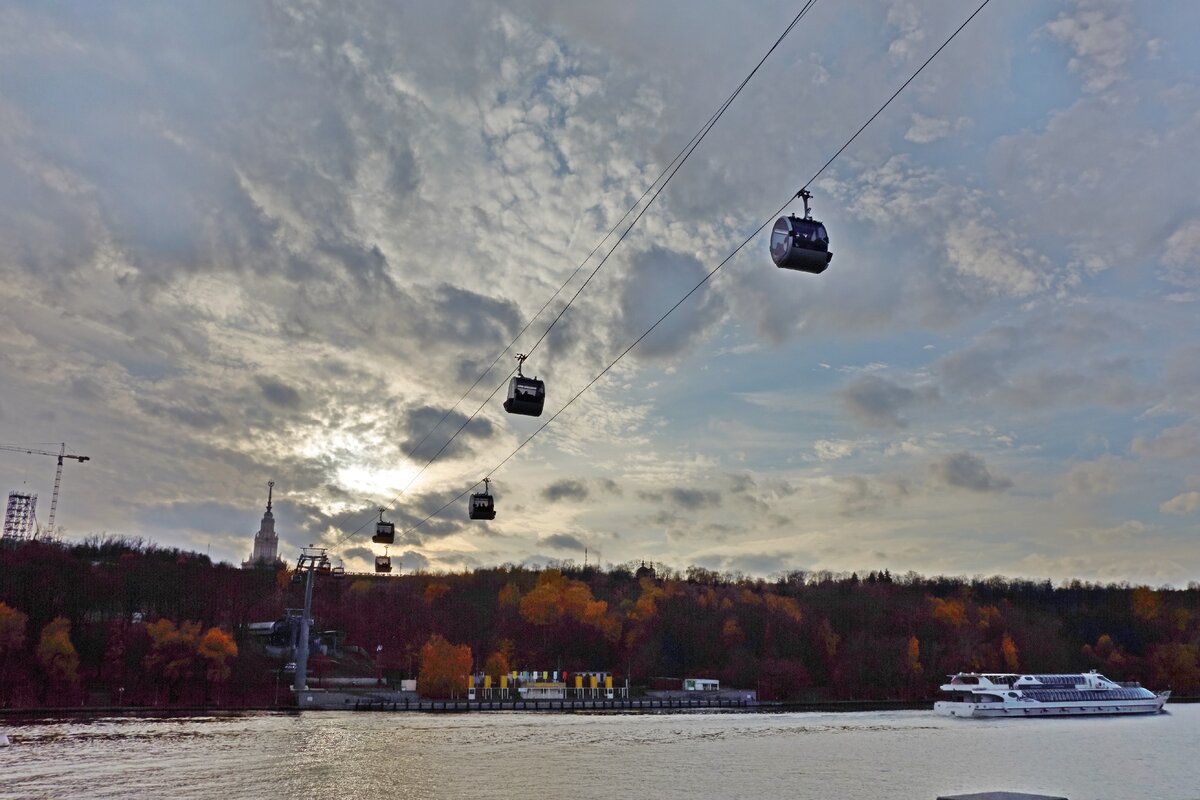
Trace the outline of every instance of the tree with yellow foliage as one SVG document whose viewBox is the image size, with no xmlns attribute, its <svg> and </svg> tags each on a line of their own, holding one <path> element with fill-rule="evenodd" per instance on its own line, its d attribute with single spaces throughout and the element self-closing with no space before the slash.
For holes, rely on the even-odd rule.
<svg viewBox="0 0 1200 800">
<path fill-rule="evenodd" d="M 53 696 L 57 702 L 73 701 L 79 689 L 78 667 L 79 663 L 79 656 L 70 638 L 70 621 L 63 617 L 56 617 L 43 628 L 36 649 L 36 657 L 43 670 L 44 678 L 42 702 L 46 702 L 46 696 Z"/>
<path fill-rule="evenodd" d="M 0 601 L 0 707 L 6 707 L 11 699 L 11 682 L 9 678 L 9 662 L 24 648 L 28 616 Z"/>
</svg>

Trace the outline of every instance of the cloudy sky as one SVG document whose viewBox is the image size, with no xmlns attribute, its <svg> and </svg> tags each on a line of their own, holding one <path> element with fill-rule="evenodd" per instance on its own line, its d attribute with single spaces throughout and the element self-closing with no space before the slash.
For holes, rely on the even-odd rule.
<svg viewBox="0 0 1200 800">
<path fill-rule="evenodd" d="M 1200 577 L 1200 58 L 1200 5 L 1190 0 L 995 0 L 812 185 L 815 215 L 829 226 L 835 259 L 821 277 L 775 269 L 761 236 L 517 455 L 503 460 L 788 199 L 979 4 L 974 0 L 824 0 L 806 15 L 534 353 L 526 368 L 548 382 L 543 420 L 505 415 L 500 404 L 510 353 L 431 436 L 432 429 L 741 81 L 804 3 L 775 0 L 709 4 L 494 0 L 409 3 L 234 2 L 0 3 L 0 444 L 67 446 L 93 461 L 66 465 L 57 519 L 69 540 L 108 532 L 244 560 L 272 478 L 283 557 L 310 542 L 328 543 L 351 570 L 368 567 L 371 509 L 392 504 L 404 568 L 455 568 L 511 562 L 650 560 L 767 575 L 790 569 L 865 570 L 1183 584 Z M 37 492 L 44 522 L 53 484 L 53 459 L 0 452 L 0 489 Z M 468 522 L 464 501 L 413 527 L 490 472 L 499 514 L 493 523 Z M 564 303 L 560 296 L 514 347 L 529 350 Z M 478 407 L 481 411 L 420 477 L 417 472 Z M 573 294 L 596 260 L 565 288 Z"/>
</svg>

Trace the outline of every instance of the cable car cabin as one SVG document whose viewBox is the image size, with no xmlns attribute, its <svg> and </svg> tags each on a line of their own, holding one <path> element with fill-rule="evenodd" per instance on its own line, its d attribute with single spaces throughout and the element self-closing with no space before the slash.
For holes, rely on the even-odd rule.
<svg viewBox="0 0 1200 800">
<path fill-rule="evenodd" d="M 317 573 L 320 575 L 330 575 L 332 572 L 332 565 L 327 561 L 321 561 L 317 566 Z"/>
<path fill-rule="evenodd" d="M 375 533 L 372 538 L 372 541 L 377 544 L 390 544 L 394 543 L 394 523 L 380 520 L 376 524 Z"/>
<path fill-rule="evenodd" d="M 390 556 L 375 556 L 375 573 L 391 573 L 392 569 Z"/>
<path fill-rule="evenodd" d="M 331 574 L 334 579 L 343 579 L 345 576 L 345 568 L 341 565 L 332 567 Z"/>
<path fill-rule="evenodd" d="M 832 254 L 829 250 L 829 239 L 827 231 L 821 222 L 808 218 L 801 218 L 794 215 L 778 219 L 771 233 L 770 250 L 772 258 L 777 267 L 817 274 L 824 272 L 832 258 Z"/>
<path fill-rule="evenodd" d="M 471 494 L 469 506 L 469 515 L 470 519 L 492 520 L 496 517 L 496 513 L 494 503 L 494 499 L 488 492 Z"/>
<path fill-rule="evenodd" d="M 531 378 L 518 375 L 513 377 L 510 381 L 507 398 L 502 405 L 508 413 L 539 417 L 542 413 L 545 400 L 545 389 L 544 382 L 535 378 Z"/>
</svg>

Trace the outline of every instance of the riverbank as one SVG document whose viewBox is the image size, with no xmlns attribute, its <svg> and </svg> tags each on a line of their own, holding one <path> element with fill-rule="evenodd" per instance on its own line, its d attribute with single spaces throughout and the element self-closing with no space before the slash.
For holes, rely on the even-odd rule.
<svg viewBox="0 0 1200 800">
<path fill-rule="evenodd" d="M 106 716 L 159 717 L 163 718 L 217 716 L 270 712 L 293 714 L 305 710 L 331 710 L 314 707 L 303 709 L 293 705 L 232 707 L 228 706 L 88 706 L 0 709 L 0 718 L 17 720 Z M 789 702 L 761 701 L 754 705 L 737 705 L 728 700 L 724 705 L 711 706 L 680 704 L 638 708 L 604 707 L 602 703 L 640 702 L 636 698 L 631 701 L 596 701 L 594 706 L 560 709 L 564 712 L 594 710 L 629 711 L 635 713 L 639 710 L 662 712 L 712 709 L 772 713 L 801 712 L 824 713 L 917 710 L 932 710 L 934 700 L 855 700 L 795 703 Z M 560 701 L 520 701 L 502 704 L 498 701 L 448 701 L 424 699 L 420 707 L 413 701 L 406 710 L 402 701 L 396 711 L 524 711 L 545 713 L 560 710 L 557 706 Z M 1200 695 L 1170 698 L 1165 710 L 1169 712 L 1172 705 L 1200 704 Z M 386 710 L 381 708 L 371 708 L 365 702 L 359 710 Z M 336 710 L 354 710 L 352 702 L 348 708 L 341 706 Z M 444 703 L 453 706 L 442 709 Z M 393 710 L 389 701 L 387 710 Z"/>
</svg>

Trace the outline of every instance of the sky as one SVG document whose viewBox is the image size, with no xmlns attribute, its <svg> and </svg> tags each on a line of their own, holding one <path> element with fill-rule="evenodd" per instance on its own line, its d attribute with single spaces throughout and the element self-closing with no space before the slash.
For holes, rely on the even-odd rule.
<svg viewBox="0 0 1200 800">
<path fill-rule="evenodd" d="M 767 51 L 804 3 L 771 0 L 725 3 L 452 0 L 445 2 L 0 3 L 0 443 L 90 455 L 65 465 L 57 521 L 65 540 L 124 535 L 237 563 L 248 557 L 272 479 L 281 557 L 317 543 L 353 571 L 370 569 L 370 527 L 382 506 L 398 528 L 391 554 L 404 572 L 518 564 L 651 562 L 768 577 L 792 570 L 909 572 L 1180 585 L 1200 578 L 1200 332 L 1200 6 L 1190 0 L 994 0 L 823 172 L 821 168 L 976 8 L 976 0 L 825 0 L 812 6 L 620 245 L 606 235 Z M 775 268 L 761 233 L 567 409 L 563 406 L 783 205 L 806 183 L 831 237 L 832 264 L 819 276 Z M 525 365 L 548 385 L 544 417 L 509 416 L 500 407 L 514 352 L 528 352 L 597 263 L 590 251 L 611 254 Z M 50 458 L 0 451 L 0 489 L 38 493 L 38 520 L 47 521 L 55 464 Z M 461 494 L 490 474 L 498 518 L 470 522 Z M 528 331 L 460 404 L 467 390 L 532 318 Z"/>
</svg>

